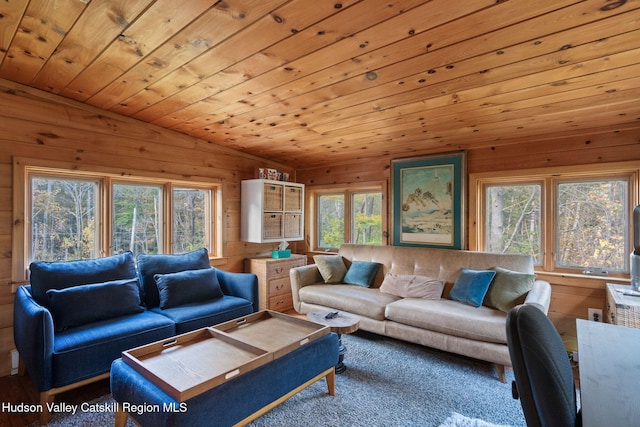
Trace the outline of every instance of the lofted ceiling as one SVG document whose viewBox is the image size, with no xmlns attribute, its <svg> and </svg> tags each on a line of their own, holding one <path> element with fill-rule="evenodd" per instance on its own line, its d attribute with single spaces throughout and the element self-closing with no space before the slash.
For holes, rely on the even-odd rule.
<svg viewBox="0 0 640 427">
<path fill-rule="evenodd" d="M 602 130 L 640 128 L 640 0 L 332 0 L 187 0 L 4 0 L 0 5 L 0 77 L 252 154 L 304 168 L 357 159 L 385 156 L 399 157 L 431 152 L 533 141 L 555 135 L 597 132 Z"/>
</svg>

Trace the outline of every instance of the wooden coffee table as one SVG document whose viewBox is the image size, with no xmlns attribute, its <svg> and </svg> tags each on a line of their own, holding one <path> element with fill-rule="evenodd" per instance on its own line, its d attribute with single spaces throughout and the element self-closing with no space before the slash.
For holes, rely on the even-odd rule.
<svg viewBox="0 0 640 427">
<path fill-rule="evenodd" d="M 341 339 L 342 334 L 349 334 L 358 330 L 359 326 L 359 319 L 357 316 L 339 311 L 332 318 L 326 317 L 330 313 L 336 313 L 336 311 L 321 311 L 317 312 L 311 312 L 307 314 L 307 319 L 318 324 L 329 326 L 332 332 L 338 333 L 339 343 L 339 358 L 338 363 L 335 368 L 335 372 L 339 374 L 344 372 L 346 370 L 346 366 L 343 362 L 346 349 Z"/>
</svg>

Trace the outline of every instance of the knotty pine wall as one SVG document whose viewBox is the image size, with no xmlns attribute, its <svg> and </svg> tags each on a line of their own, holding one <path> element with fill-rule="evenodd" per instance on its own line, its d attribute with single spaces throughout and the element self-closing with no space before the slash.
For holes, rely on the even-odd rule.
<svg viewBox="0 0 640 427">
<path fill-rule="evenodd" d="M 86 167 L 96 165 L 118 168 L 124 174 L 147 176 L 166 174 L 180 177 L 195 176 L 223 182 L 224 238 L 223 259 L 213 261 L 217 267 L 231 271 L 242 271 L 244 258 L 273 249 L 276 245 L 251 244 L 240 241 L 240 180 L 253 178 L 255 167 L 272 167 L 295 175 L 289 167 L 217 146 L 213 144 L 90 107 L 0 79 L 0 376 L 9 375 L 11 366 L 10 352 L 13 347 L 13 294 L 11 285 L 12 257 L 12 160 L 13 156 L 58 161 Z"/>
<path fill-rule="evenodd" d="M 587 133 L 577 133 L 573 135 L 555 135 L 551 133 L 548 137 L 517 144 L 489 145 L 476 148 L 464 147 L 464 141 L 460 141 L 460 145 L 451 145 L 441 152 L 463 149 L 467 151 L 467 165 L 468 173 L 474 173 L 521 169 L 554 167 L 640 160 L 640 125 L 635 128 L 600 128 Z M 575 318 L 587 318 L 588 307 L 605 309 L 605 287 L 606 279 L 573 275 L 544 274 L 539 272 L 537 276 L 552 283 L 552 298 L 549 315 L 562 335 L 568 348 L 575 346 Z M 375 159 L 364 158 L 339 165 L 297 171 L 297 181 L 306 184 L 308 188 L 317 185 L 360 183 L 387 180 L 390 192 L 390 163 L 392 156 Z M 388 223 L 386 231 L 391 232 Z M 387 200 L 391 199 L 387 193 Z"/>
</svg>

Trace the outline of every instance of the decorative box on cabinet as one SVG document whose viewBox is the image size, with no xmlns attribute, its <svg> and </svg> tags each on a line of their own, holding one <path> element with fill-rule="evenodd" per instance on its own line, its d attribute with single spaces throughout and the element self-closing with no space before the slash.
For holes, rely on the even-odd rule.
<svg viewBox="0 0 640 427">
<path fill-rule="evenodd" d="M 292 254 L 290 258 L 251 258 L 245 260 L 245 271 L 256 274 L 258 278 L 259 288 L 259 300 L 260 310 L 269 310 L 282 312 L 292 309 L 293 305 L 289 272 L 291 268 L 303 266 L 307 264 L 307 255 Z"/>
<path fill-rule="evenodd" d="M 242 241 L 258 243 L 268 243 L 285 241 L 296 241 L 303 240 L 304 232 L 304 184 L 258 179 L 241 181 L 241 237 Z"/>
<path fill-rule="evenodd" d="M 640 328 L 640 297 L 636 296 L 626 296 L 622 292 L 631 290 L 630 286 L 626 285 L 614 284 L 607 283 L 607 312 L 606 314 L 608 323 L 626 326 L 636 328 Z"/>
</svg>

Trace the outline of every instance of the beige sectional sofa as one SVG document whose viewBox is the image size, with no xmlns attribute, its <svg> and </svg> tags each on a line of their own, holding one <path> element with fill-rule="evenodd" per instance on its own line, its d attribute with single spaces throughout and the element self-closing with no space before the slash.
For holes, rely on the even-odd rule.
<svg viewBox="0 0 640 427">
<path fill-rule="evenodd" d="M 509 270 L 518 280 L 521 272 L 528 277 L 532 288 L 521 297 L 524 303 L 536 305 L 547 314 L 552 290 L 548 282 L 536 280 L 533 274 L 533 260 L 530 256 L 497 254 L 432 248 L 344 244 L 338 251 L 347 269 L 356 261 L 375 262 L 381 265 L 369 287 L 347 284 L 326 284 L 316 263 L 291 269 L 290 274 L 294 308 L 299 313 L 330 309 L 351 313 L 360 317 L 360 329 L 466 356 L 495 363 L 500 381 L 505 382 L 504 367 L 511 365 L 506 338 L 506 312 L 483 305 L 478 307 L 449 299 L 449 294 L 462 269 L 487 270 L 499 267 Z M 388 273 L 392 277 L 415 277 L 440 279 L 445 282 L 441 297 L 436 299 L 405 297 L 380 291 L 380 287 Z"/>
</svg>

